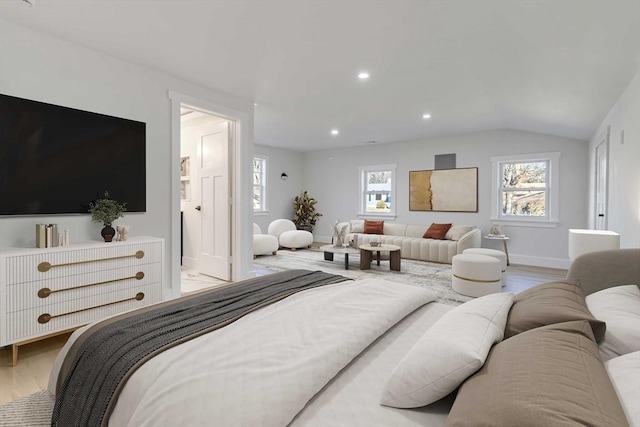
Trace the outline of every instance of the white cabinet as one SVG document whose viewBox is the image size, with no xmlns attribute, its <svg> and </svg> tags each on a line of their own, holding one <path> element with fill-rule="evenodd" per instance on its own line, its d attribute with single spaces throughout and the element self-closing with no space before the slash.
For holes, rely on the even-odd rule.
<svg viewBox="0 0 640 427">
<path fill-rule="evenodd" d="M 13 345 L 13 364 L 17 364 L 17 353 L 19 345 L 71 330 L 95 320 L 162 301 L 164 245 L 163 239 L 148 237 L 134 237 L 122 242 L 92 242 L 52 248 L 5 248 L 0 250 L 0 346 Z"/>
</svg>

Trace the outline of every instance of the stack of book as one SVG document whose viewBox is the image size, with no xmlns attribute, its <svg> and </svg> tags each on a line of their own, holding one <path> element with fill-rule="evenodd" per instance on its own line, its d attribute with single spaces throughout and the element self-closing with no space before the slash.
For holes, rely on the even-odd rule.
<svg viewBox="0 0 640 427">
<path fill-rule="evenodd" d="M 58 230 L 57 224 L 36 224 L 36 247 L 41 248 L 54 247 L 61 246 L 62 244 Z"/>
</svg>

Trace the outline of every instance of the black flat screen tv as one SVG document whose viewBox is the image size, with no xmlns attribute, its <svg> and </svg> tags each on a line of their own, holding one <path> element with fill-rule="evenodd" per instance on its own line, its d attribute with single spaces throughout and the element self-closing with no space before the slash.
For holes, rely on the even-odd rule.
<svg viewBox="0 0 640 427">
<path fill-rule="evenodd" d="M 146 124 L 142 122 L 104 115 L 0 94 L 0 215 L 37 215 L 87 213 L 89 202 L 102 197 L 107 190 L 111 199 L 126 203 L 127 212 L 146 212 Z"/>
</svg>

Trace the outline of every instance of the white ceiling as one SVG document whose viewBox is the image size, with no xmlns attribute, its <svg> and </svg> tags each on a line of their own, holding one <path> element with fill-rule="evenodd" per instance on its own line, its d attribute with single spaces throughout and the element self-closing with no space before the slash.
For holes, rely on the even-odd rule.
<svg viewBox="0 0 640 427">
<path fill-rule="evenodd" d="M 31 0 L 35 7 L 29 7 L 21 0 L 0 0 L 0 16 L 33 29 L 223 92 L 255 100 L 255 143 L 305 151 L 364 145 L 368 140 L 386 143 L 490 129 L 511 128 L 588 140 L 637 71 L 640 61 L 640 0 L 469 1 L 343 0 L 253 0 Z M 358 81 L 357 73 L 366 69 L 371 75 L 368 81 Z M 329 134 L 333 127 L 341 131 L 336 137 Z M 433 114 L 430 120 L 421 119 L 424 112 Z"/>
</svg>

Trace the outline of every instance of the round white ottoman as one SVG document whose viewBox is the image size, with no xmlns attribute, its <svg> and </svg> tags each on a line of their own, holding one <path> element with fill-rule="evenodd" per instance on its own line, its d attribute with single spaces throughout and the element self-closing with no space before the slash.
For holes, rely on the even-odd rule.
<svg viewBox="0 0 640 427">
<path fill-rule="evenodd" d="M 474 254 L 490 256 L 496 258 L 501 261 L 502 282 L 502 286 L 506 286 L 507 255 L 503 252 L 498 250 L 483 248 L 468 248 L 463 251 L 463 254 Z"/>
<path fill-rule="evenodd" d="M 280 246 L 288 248 L 294 250 L 297 248 L 302 248 L 310 246 L 313 242 L 313 233 L 303 230 L 289 230 L 291 231 L 286 231 L 280 234 L 279 240 Z"/>
<path fill-rule="evenodd" d="M 473 254 L 464 254 L 455 255 L 452 259 L 452 289 L 461 294 L 474 297 L 478 297 L 493 293 L 497 293 L 501 291 L 501 262 L 492 256 Z"/>
<path fill-rule="evenodd" d="M 268 229 L 268 234 L 276 237 L 279 242 L 279 246 L 289 248 L 293 250 L 310 246 L 313 242 L 313 234 L 304 230 L 297 230 L 293 221 L 286 219 L 278 219 L 270 222 Z"/>
</svg>

